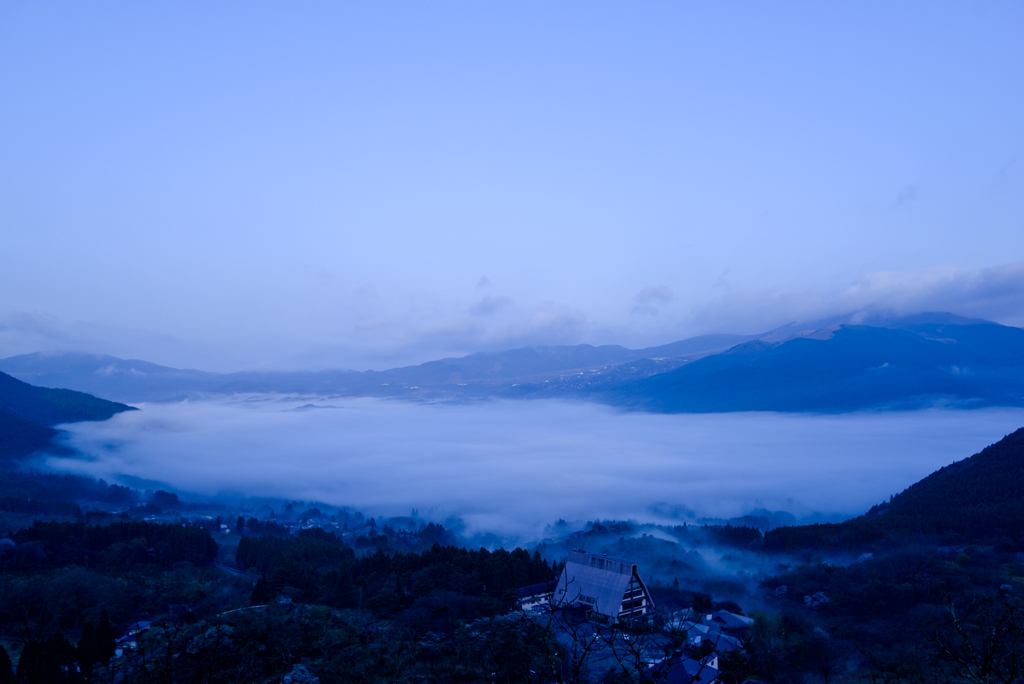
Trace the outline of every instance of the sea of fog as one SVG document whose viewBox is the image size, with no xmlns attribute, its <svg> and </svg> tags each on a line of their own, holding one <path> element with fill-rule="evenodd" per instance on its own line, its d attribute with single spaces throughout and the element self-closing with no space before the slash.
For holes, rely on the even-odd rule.
<svg viewBox="0 0 1024 684">
<path fill-rule="evenodd" d="M 761 507 L 804 515 L 816 512 L 858 514 L 944 465 L 966 457 L 1024 425 L 1024 410 L 927 411 L 822 415 L 759 413 L 664 415 L 621 412 L 595 404 L 554 401 L 504 401 L 462 405 L 444 405 L 365 399 L 282 398 L 278 396 L 250 396 L 228 400 L 139 405 L 141 410 L 120 414 L 105 422 L 67 424 L 68 442 L 80 455 L 47 459 L 49 468 L 136 484 L 141 477 L 184 492 L 228 496 L 270 496 L 348 506 L 370 515 L 406 515 L 415 507 L 423 517 L 440 521 L 451 515 L 461 517 L 470 532 L 490 532 L 526 540 L 539 536 L 544 526 L 560 518 L 570 521 L 602 519 L 663 520 L 653 511 L 682 506 L 701 516 L 736 516 Z"/>
</svg>

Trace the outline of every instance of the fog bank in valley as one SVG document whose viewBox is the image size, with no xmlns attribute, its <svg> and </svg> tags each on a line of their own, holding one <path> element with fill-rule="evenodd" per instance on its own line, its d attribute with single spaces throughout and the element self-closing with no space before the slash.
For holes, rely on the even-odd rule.
<svg viewBox="0 0 1024 684">
<path fill-rule="evenodd" d="M 527 540 L 538 537 L 546 524 L 558 520 L 628 519 L 663 522 L 665 511 L 687 509 L 699 516 L 736 516 L 761 507 L 804 515 L 814 512 L 857 514 L 946 464 L 965 458 L 1024 424 L 1024 410 L 944 411 L 810 415 L 759 413 L 664 415 L 618 412 L 600 405 L 547 401 L 438 405 L 368 400 L 251 396 L 230 400 L 141 405 L 142 410 L 120 414 L 109 421 L 68 425 L 68 443 L 81 453 L 77 458 L 50 457 L 50 468 L 114 480 L 139 477 L 185 491 L 208 495 L 272 496 L 349 506 L 371 514 L 406 514 L 415 507 L 426 518 L 462 517 L 471 532 L 491 532 Z"/>
</svg>

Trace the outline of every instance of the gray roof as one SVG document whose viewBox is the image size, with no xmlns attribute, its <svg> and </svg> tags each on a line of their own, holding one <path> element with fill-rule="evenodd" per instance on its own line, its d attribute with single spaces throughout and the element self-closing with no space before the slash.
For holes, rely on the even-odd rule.
<svg viewBox="0 0 1024 684">
<path fill-rule="evenodd" d="M 726 629 L 748 629 L 752 627 L 754 623 L 754 619 L 723 610 L 720 610 L 712 614 L 712 621 L 721 624 Z"/>
<path fill-rule="evenodd" d="M 555 588 L 557 581 L 555 580 L 539 583 L 516 589 L 517 597 L 521 599 L 549 593 Z"/>
<path fill-rule="evenodd" d="M 708 658 L 699 661 L 683 656 L 670 662 L 667 669 L 663 666 L 654 668 L 656 673 L 664 677 L 663 681 L 667 684 L 709 684 L 717 678 L 719 671 L 708 664 Z"/>
<path fill-rule="evenodd" d="M 628 560 L 573 551 L 567 560 L 564 569 L 559 578 L 553 599 L 556 604 L 570 604 L 579 601 L 599 613 L 611 617 L 617 617 L 620 613 L 623 597 L 635 572 L 636 563 Z"/>
</svg>

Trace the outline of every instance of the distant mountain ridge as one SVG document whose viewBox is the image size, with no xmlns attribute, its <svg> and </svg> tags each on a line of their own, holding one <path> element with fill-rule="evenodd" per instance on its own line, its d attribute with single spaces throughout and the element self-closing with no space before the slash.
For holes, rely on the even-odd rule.
<svg viewBox="0 0 1024 684">
<path fill-rule="evenodd" d="M 916 323 L 898 328 L 842 325 L 776 343 L 757 340 L 735 346 L 727 351 L 615 389 L 611 402 L 658 412 L 711 412 L 764 410 L 785 411 L 841 411 L 865 408 L 915 408 L 943 401 L 972 407 L 994 405 L 1024 405 L 1024 330 L 993 324 L 952 324 Z"/>
<path fill-rule="evenodd" d="M 794 323 L 760 335 L 707 335 L 638 350 L 615 345 L 530 347 L 437 360 L 418 365 L 379 371 L 247 372 L 224 374 L 169 368 L 146 362 L 83 354 L 31 354 L 0 360 L 0 370 L 43 386 L 72 388 L 123 401 L 156 401 L 239 393 L 274 393 L 390 397 L 437 401 L 458 401 L 481 398 L 569 398 L 596 401 L 634 410 L 657 412 L 787 411 L 847 411 L 865 409 L 910 409 L 939 404 L 964 408 L 988 406 L 1024 406 L 1024 330 L 940 311 L 901 317 L 859 313 L 801 324 Z"/>
<path fill-rule="evenodd" d="M 107 355 L 68 352 L 64 353 L 37 353 L 15 356 L 0 360 L 0 370 L 26 382 L 42 386 L 72 389 L 127 402 L 174 398 L 177 394 L 184 395 L 193 392 L 212 392 L 224 381 L 221 374 L 171 368 L 140 360 L 125 360 Z"/>
<path fill-rule="evenodd" d="M 572 346 L 526 347 L 494 353 L 483 352 L 382 371 L 329 371 L 269 372 L 247 371 L 226 374 L 172 368 L 138 360 L 124 360 L 113 356 L 76 353 L 38 353 L 15 356 L 0 360 L 0 370 L 26 381 L 49 387 L 64 387 L 128 402 L 175 400 L 199 395 L 262 392 L 396 396 L 415 394 L 417 390 L 438 389 L 460 395 L 475 396 L 494 394 L 496 385 L 509 385 L 514 379 L 548 375 L 585 368 L 612 366 L 634 360 L 661 358 L 685 359 L 724 349 L 757 337 L 756 335 L 703 335 L 665 345 L 635 350 L 616 345 L 596 346 L 584 344 Z"/>
</svg>

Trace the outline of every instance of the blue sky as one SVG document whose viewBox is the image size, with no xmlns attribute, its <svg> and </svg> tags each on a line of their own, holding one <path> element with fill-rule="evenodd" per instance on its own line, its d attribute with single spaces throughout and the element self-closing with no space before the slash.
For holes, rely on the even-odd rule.
<svg viewBox="0 0 1024 684">
<path fill-rule="evenodd" d="M 870 307 L 901 311 L 941 308 L 1024 326 L 1024 7 L 1018 3 L 529 3 L 107 3 L 4 3 L 0 14 L 0 356 L 46 349 L 81 349 L 204 369 L 378 367 L 516 345 L 591 342 L 646 346 L 706 332 L 758 332 L 781 324 Z"/>
</svg>

